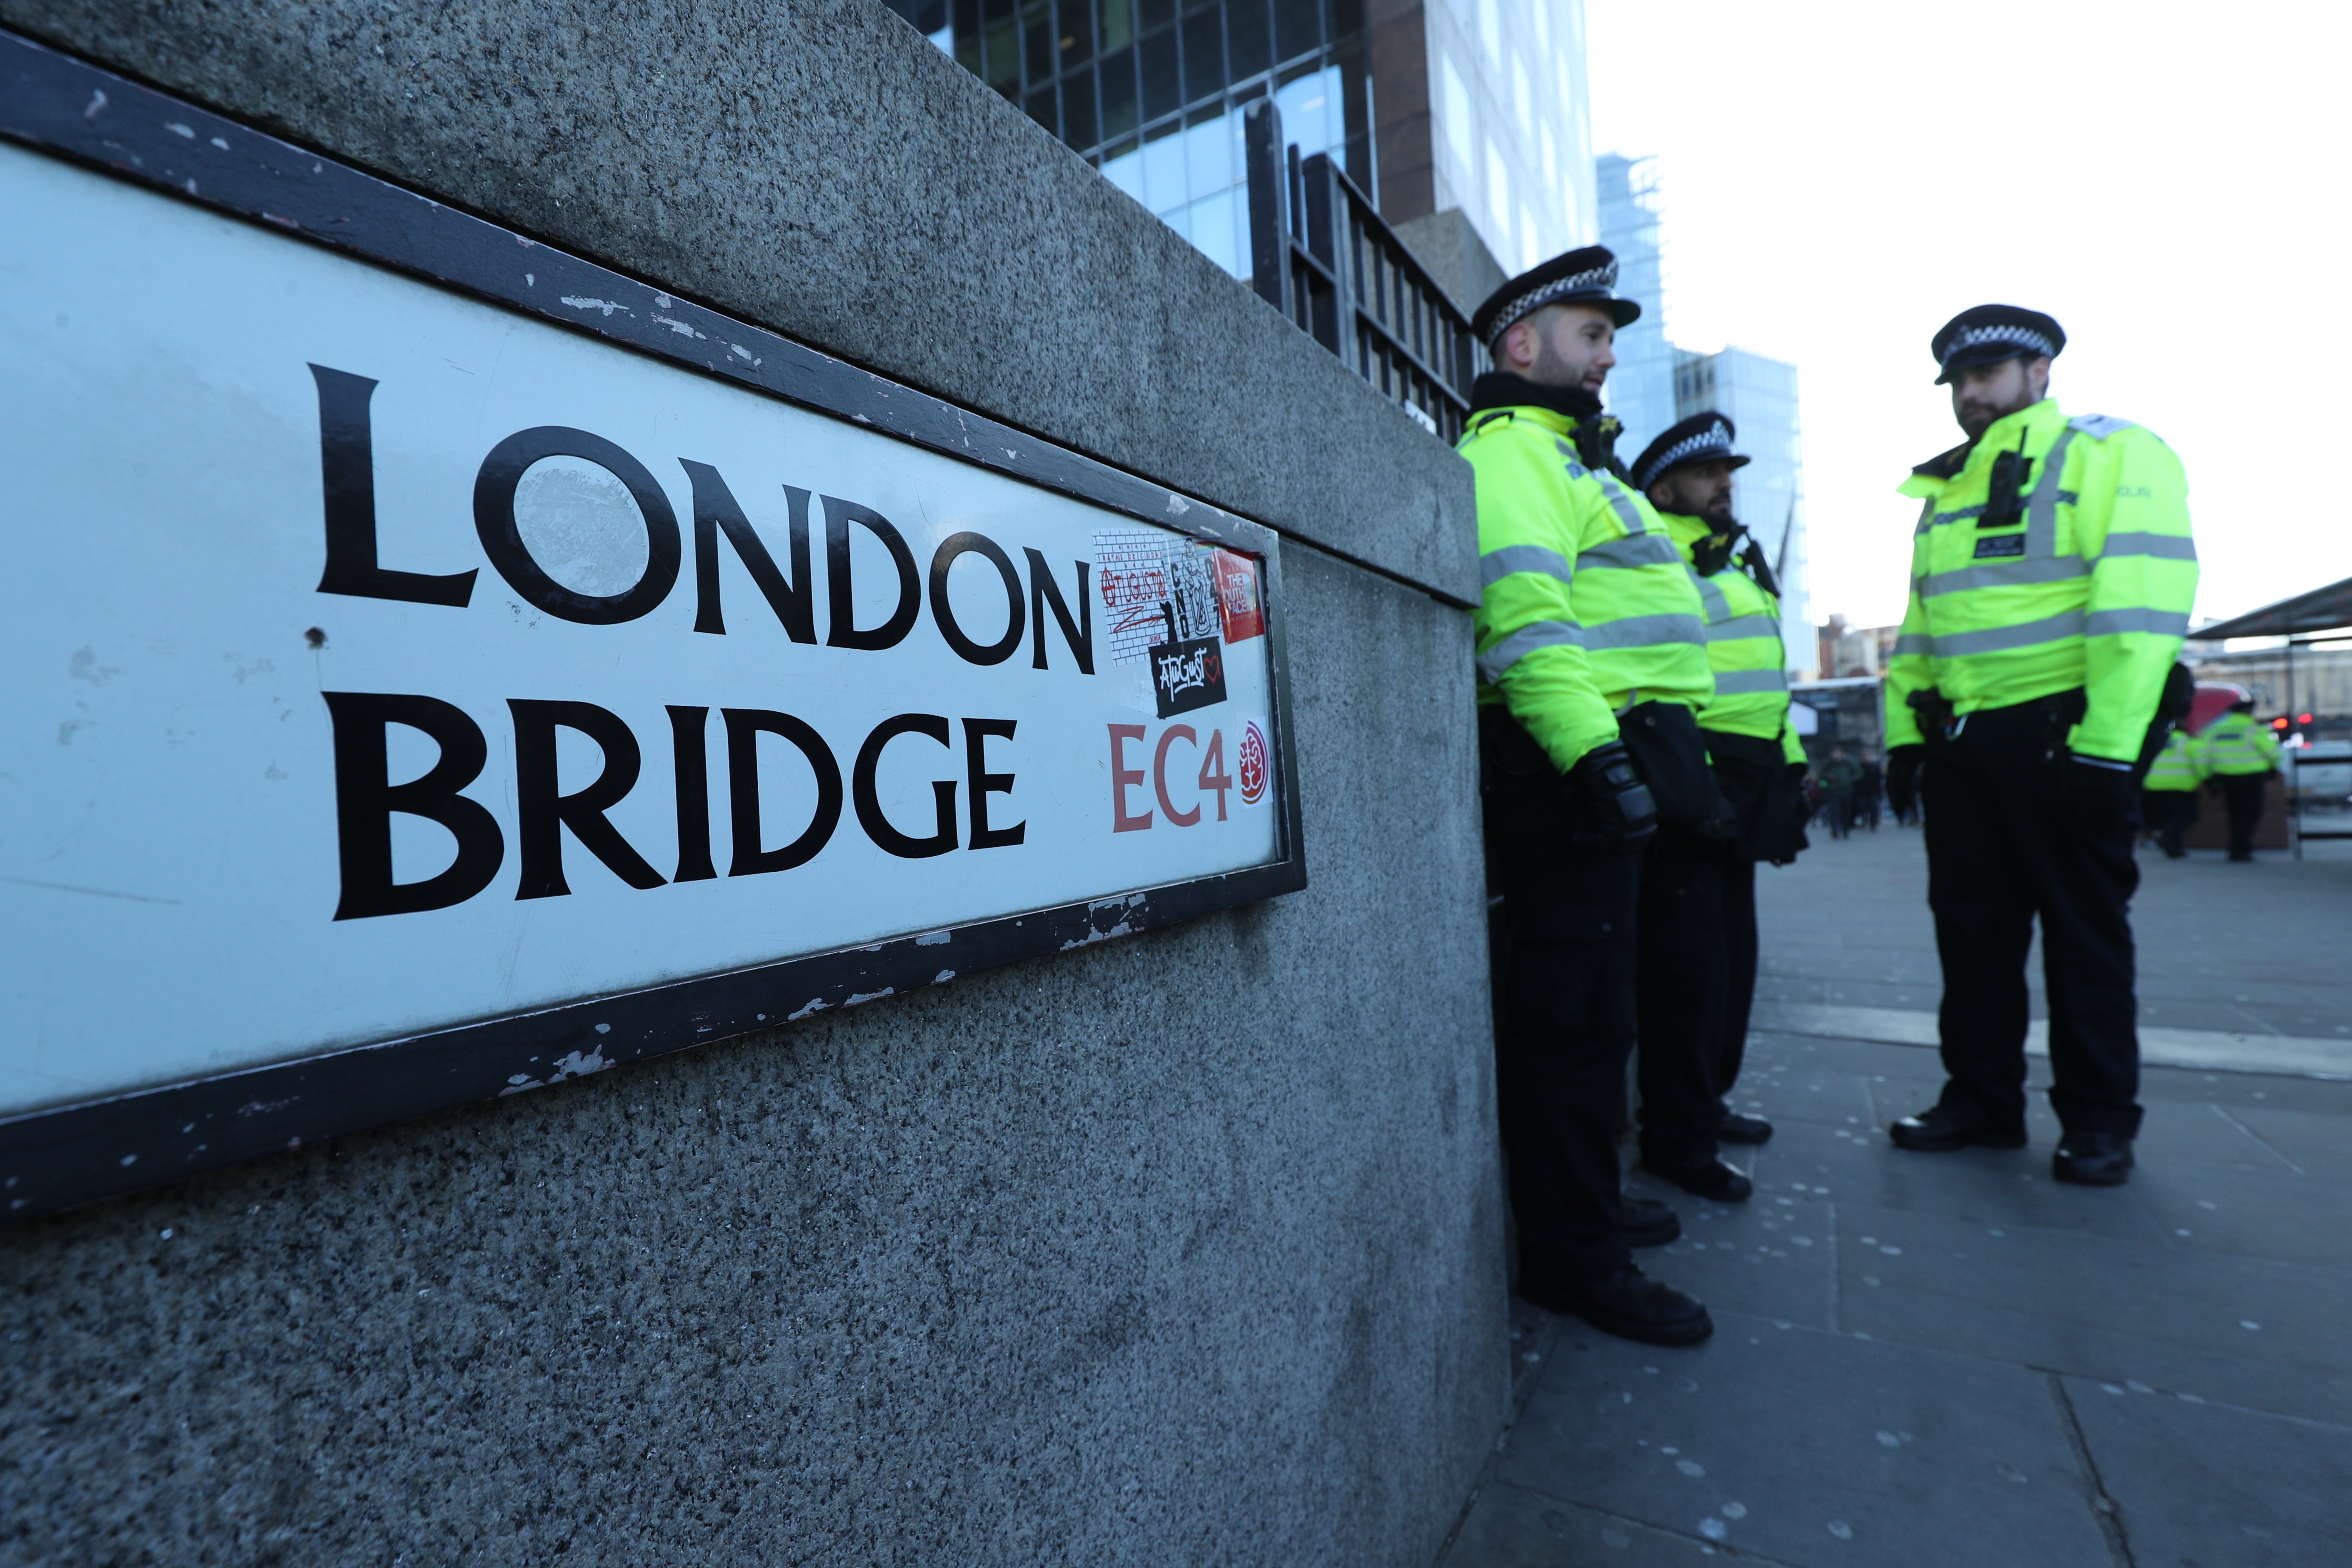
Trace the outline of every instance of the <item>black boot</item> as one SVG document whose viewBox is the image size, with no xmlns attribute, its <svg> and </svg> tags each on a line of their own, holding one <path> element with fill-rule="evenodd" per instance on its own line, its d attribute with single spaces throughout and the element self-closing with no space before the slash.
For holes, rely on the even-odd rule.
<svg viewBox="0 0 2352 1568">
<path fill-rule="evenodd" d="M 1648 1277 L 1631 1265 L 1607 1276 L 1580 1279 L 1527 1268 L 1524 1262 L 1519 1291 L 1521 1297 L 1550 1311 L 1580 1317 L 1604 1332 L 1644 1343 L 1669 1346 L 1695 1345 L 1711 1336 L 1713 1325 L 1705 1307 L 1693 1297 Z"/>
<path fill-rule="evenodd" d="M 2075 1184 L 2114 1186 L 2125 1184 L 2135 1163 L 2131 1139 L 2119 1134 L 2084 1131 L 2065 1131 L 2053 1159 L 2053 1173 L 2057 1181 Z"/>
<path fill-rule="evenodd" d="M 1770 1140 L 1773 1131 L 1771 1123 L 1763 1118 L 1748 1116 L 1726 1110 L 1717 1131 L 1717 1142 L 1724 1143 L 1752 1146 L 1764 1144 Z"/>
<path fill-rule="evenodd" d="M 1612 1223 L 1618 1237 L 1630 1248 L 1644 1248 L 1665 1245 L 1677 1239 L 1683 1234 L 1678 1217 L 1671 1207 L 1659 1200 L 1641 1198 L 1621 1199 L 1612 1206 Z"/>
<path fill-rule="evenodd" d="M 1722 1203 L 1745 1203 L 1753 1192 L 1749 1178 L 1719 1159 L 1695 1165 L 1654 1162 L 1644 1155 L 1642 1167 L 1693 1194 Z"/>
<path fill-rule="evenodd" d="M 2003 1149 L 2022 1148 L 2028 1141 L 2023 1128 L 2000 1125 L 1974 1111 L 1958 1109 L 1948 1103 L 1940 1103 L 1927 1110 L 1898 1120 L 1888 1128 L 1891 1140 L 1897 1147 L 1918 1152 L 1949 1152 L 1972 1145 Z"/>
</svg>

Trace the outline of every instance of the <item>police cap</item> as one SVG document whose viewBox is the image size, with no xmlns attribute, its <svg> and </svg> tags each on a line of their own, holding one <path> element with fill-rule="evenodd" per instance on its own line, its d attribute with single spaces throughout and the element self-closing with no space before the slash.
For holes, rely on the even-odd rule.
<svg viewBox="0 0 2352 1568">
<path fill-rule="evenodd" d="M 1609 248 L 1598 245 L 1580 247 L 1558 256 L 1504 283 L 1478 309 L 1472 321 L 1473 331 L 1490 351 L 1507 328 L 1543 307 L 1558 304 L 1588 305 L 1606 311 L 1619 329 L 1630 324 L 1642 314 L 1639 303 L 1613 294 L 1618 270 L 1617 259 Z"/>
<path fill-rule="evenodd" d="M 1988 303 L 1962 311 L 1937 331 L 1930 348 L 1940 367 L 1936 384 L 1947 384 L 1962 371 L 2021 356 L 2055 357 L 2065 347 L 2065 333 L 2053 318 L 2041 312 L 2008 305 Z"/>
<path fill-rule="evenodd" d="M 1631 468 L 1631 477 L 1636 488 L 1645 490 L 1675 468 L 1691 464 L 1721 460 L 1736 468 L 1750 462 L 1752 458 L 1733 452 L 1736 426 L 1728 416 L 1710 410 L 1681 421 L 1656 437 L 1642 453 Z"/>
</svg>

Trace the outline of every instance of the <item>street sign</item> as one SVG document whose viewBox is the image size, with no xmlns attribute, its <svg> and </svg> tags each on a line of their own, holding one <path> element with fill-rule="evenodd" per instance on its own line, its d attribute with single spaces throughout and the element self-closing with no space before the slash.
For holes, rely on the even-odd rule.
<svg viewBox="0 0 2352 1568">
<path fill-rule="evenodd" d="M 1289 751 L 1276 539 L 1255 525 L 11 37 L 0 122 L 0 376 L 8 570 L 1 577 L 1 943 L 0 1180 L 17 1215 L 448 1104 L 545 1084 L 1303 886 Z"/>
</svg>

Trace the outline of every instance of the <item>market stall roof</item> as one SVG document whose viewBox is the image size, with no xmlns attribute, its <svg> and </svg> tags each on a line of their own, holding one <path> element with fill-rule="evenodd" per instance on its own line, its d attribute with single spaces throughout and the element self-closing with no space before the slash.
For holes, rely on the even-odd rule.
<svg viewBox="0 0 2352 1568">
<path fill-rule="evenodd" d="M 2297 636 L 2352 626 L 2352 577 L 2217 624 L 2195 629 L 2189 634 L 2192 640 L 2210 641 L 2238 637 Z"/>
</svg>

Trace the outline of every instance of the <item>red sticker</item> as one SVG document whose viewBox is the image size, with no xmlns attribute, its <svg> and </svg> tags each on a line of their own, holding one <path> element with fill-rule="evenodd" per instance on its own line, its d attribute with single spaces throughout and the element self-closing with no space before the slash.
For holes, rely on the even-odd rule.
<svg viewBox="0 0 2352 1568">
<path fill-rule="evenodd" d="M 1253 559 L 1223 550 L 1212 552 L 1213 575 L 1226 642 L 1232 643 L 1263 635 L 1265 628 L 1263 610 L 1259 598 L 1256 565 Z"/>
<path fill-rule="evenodd" d="M 1244 805 L 1256 805 L 1265 797 L 1269 777 L 1268 750 L 1265 734 L 1258 722 L 1254 720 L 1245 723 L 1238 748 L 1238 784 Z"/>
</svg>

